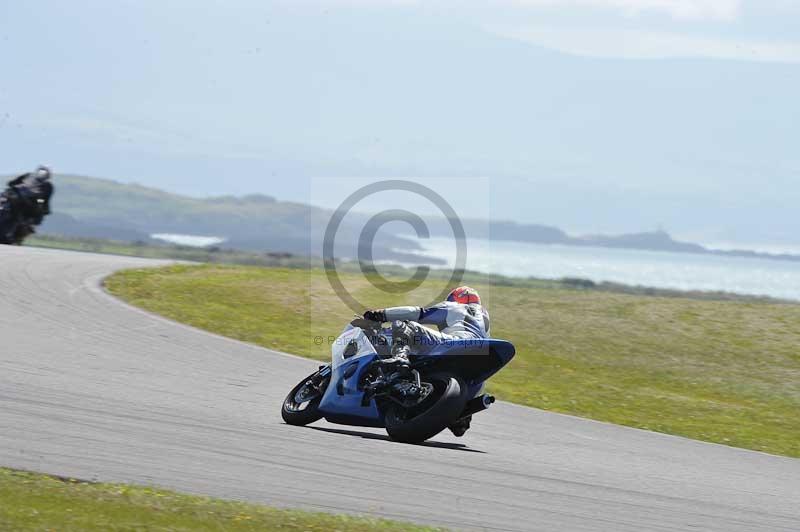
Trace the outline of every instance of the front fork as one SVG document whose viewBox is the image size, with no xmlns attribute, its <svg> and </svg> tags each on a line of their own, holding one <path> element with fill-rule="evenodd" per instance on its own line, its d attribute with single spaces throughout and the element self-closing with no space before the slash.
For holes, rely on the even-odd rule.
<svg viewBox="0 0 800 532">
<path fill-rule="evenodd" d="M 306 382 L 306 386 L 311 386 L 321 392 L 325 390 L 320 390 L 320 386 L 322 386 L 330 377 L 332 373 L 332 369 L 331 365 L 327 364 L 319 367 L 318 372 L 309 378 Z"/>
<path fill-rule="evenodd" d="M 330 364 L 326 364 L 321 366 L 320 366 L 318 371 L 315 377 L 324 379 L 330 376 L 332 372 L 332 368 Z"/>
</svg>

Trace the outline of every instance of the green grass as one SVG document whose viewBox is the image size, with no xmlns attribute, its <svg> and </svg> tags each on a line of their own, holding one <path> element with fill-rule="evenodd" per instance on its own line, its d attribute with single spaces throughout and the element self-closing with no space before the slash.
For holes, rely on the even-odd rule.
<svg viewBox="0 0 800 532">
<path fill-rule="evenodd" d="M 26 239 L 25 246 L 116 255 L 210 263 L 253 265 L 275 267 L 309 268 L 313 259 L 282 253 L 260 253 L 214 247 L 197 247 L 167 244 L 153 244 L 142 242 L 130 242 L 107 239 L 67 237 L 54 235 L 35 235 Z"/>
<path fill-rule="evenodd" d="M 0 468 L 0 530 L 27 531 L 224 531 L 228 532 L 277 530 L 296 531 L 384 531 L 389 532 L 435 530 L 427 528 L 384 520 L 277 509 L 262 506 L 180 494 L 171 491 L 126 485 L 90 483 Z"/>
<path fill-rule="evenodd" d="M 562 284 L 532 281 L 506 286 L 490 285 L 475 279 L 492 315 L 493 336 L 513 340 L 518 354 L 511 364 L 491 381 L 489 390 L 504 400 L 560 412 L 703 440 L 800 458 L 800 305 L 747 300 L 732 301 L 653 296 L 564 288 Z M 326 341 L 318 346 L 318 337 L 336 336 L 351 313 L 335 296 L 322 271 L 211 265 L 183 266 L 120 272 L 107 281 L 108 290 L 133 304 L 195 326 L 263 346 L 323 360 L 329 357 Z M 429 301 L 443 287 L 439 281 L 430 281 L 407 296 L 393 296 L 375 288 L 359 274 L 343 274 L 345 285 L 367 305 L 376 307 Z"/>
</svg>

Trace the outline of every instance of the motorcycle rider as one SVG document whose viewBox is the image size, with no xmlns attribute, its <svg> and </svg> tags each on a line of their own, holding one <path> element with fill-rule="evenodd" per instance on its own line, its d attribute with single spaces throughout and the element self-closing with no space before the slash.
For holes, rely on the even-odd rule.
<svg viewBox="0 0 800 532">
<path fill-rule="evenodd" d="M 392 358 L 384 362 L 407 367 L 409 355 L 423 354 L 438 345 L 460 339 L 484 339 L 490 336 L 490 321 L 488 311 L 482 306 L 480 297 L 477 291 L 467 286 L 461 286 L 452 290 L 444 301 L 430 307 L 403 306 L 383 309 L 367 310 L 363 315 L 364 319 L 376 322 L 392 322 Z M 470 426 L 471 416 L 468 416 L 449 428 L 457 436 L 462 436 Z M 438 331 L 423 326 L 423 324 L 436 325 Z"/>
<path fill-rule="evenodd" d="M 49 202 L 55 189 L 50 181 L 51 175 L 50 169 L 45 166 L 40 166 L 33 172 L 25 173 L 10 181 L 7 188 L 0 196 L 0 243 L 11 244 L 20 244 L 24 238 L 34 232 L 34 226 L 39 225 L 50 212 Z"/>
<path fill-rule="evenodd" d="M 45 215 L 50 214 L 49 203 L 54 190 L 51 180 L 51 170 L 45 166 L 40 166 L 33 172 L 24 174 L 9 182 L 7 192 L 13 192 L 16 196 L 17 204 L 26 220 L 35 225 L 41 224 Z"/>
<path fill-rule="evenodd" d="M 461 286 L 452 290 L 444 301 L 433 306 L 425 308 L 412 306 L 393 307 L 384 309 L 368 310 L 363 314 L 364 319 L 377 322 L 392 322 L 393 354 L 400 354 L 404 350 L 407 355 L 409 350 L 400 348 L 407 345 L 414 354 L 420 354 L 439 344 L 458 339 L 480 339 L 489 337 L 490 323 L 488 312 L 481 304 L 481 300 L 477 291 L 467 286 Z M 423 326 L 422 324 L 434 325 L 438 327 L 438 331 Z"/>
</svg>

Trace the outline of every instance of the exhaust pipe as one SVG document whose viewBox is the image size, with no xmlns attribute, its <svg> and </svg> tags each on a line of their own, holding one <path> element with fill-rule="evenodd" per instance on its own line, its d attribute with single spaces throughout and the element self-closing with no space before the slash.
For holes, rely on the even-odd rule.
<svg viewBox="0 0 800 532">
<path fill-rule="evenodd" d="M 495 397 L 488 394 L 483 394 L 468 401 L 463 412 L 460 417 L 464 417 L 475 414 L 487 409 L 492 404 L 495 402 Z"/>
</svg>

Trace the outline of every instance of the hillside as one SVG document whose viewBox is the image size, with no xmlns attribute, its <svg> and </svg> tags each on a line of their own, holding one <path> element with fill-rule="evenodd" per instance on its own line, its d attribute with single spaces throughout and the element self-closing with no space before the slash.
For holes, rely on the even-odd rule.
<svg viewBox="0 0 800 532">
<path fill-rule="evenodd" d="M 195 198 L 168 193 L 154 188 L 119 183 L 110 180 L 71 175 L 58 175 L 52 208 L 54 214 L 45 221 L 40 232 L 46 234 L 150 242 L 153 233 L 171 233 L 223 237 L 225 247 L 254 251 L 278 251 L 307 256 L 312 249 L 321 249 L 322 234 L 330 216 L 329 211 L 303 204 L 279 201 L 269 196 L 257 195 L 234 197 Z M 415 250 L 419 247 L 414 241 L 396 237 L 386 237 L 375 248 L 375 259 L 413 261 L 419 257 L 396 250 Z M 337 239 L 338 256 L 356 256 L 355 244 L 360 228 L 345 222 Z"/>
<path fill-rule="evenodd" d="M 281 201 L 271 196 L 256 194 L 238 197 L 232 196 L 197 198 L 169 193 L 155 188 L 75 175 L 57 175 L 52 214 L 38 231 L 46 235 L 95 238 L 154 243 L 150 235 L 160 233 L 212 236 L 224 239 L 223 247 L 248 251 L 289 253 L 304 256 L 321 254 L 323 235 L 332 211 L 301 203 Z M 503 220 L 493 221 L 466 219 L 463 224 L 468 237 L 531 243 L 602 247 L 754 257 L 800 261 L 800 257 L 792 255 L 772 255 L 743 250 L 725 251 L 710 250 L 697 244 L 677 241 L 662 230 L 629 234 L 573 236 L 556 227 L 538 224 L 521 224 Z M 374 259 L 399 262 L 441 264 L 440 260 L 420 254 L 420 247 L 410 227 L 394 222 L 375 242 Z M 352 213 L 344 219 L 336 238 L 336 257 L 353 258 L 358 256 L 357 242 L 368 215 Z M 432 236 L 452 237 L 452 231 L 447 219 L 430 218 L 426 221 Z"/>
</svg>

